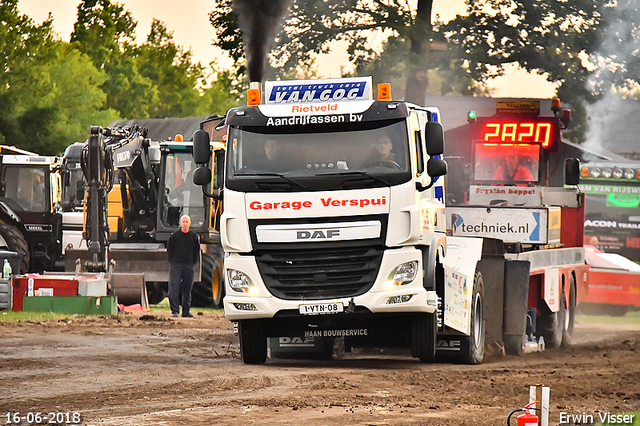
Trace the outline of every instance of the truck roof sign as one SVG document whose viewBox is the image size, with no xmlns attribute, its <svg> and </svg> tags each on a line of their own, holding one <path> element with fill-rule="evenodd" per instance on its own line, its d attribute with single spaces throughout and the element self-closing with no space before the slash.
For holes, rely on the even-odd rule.
<svg viewBox="0 0 640 426">
<path fill-rule="evenodd" d="M 498 114 L 503 113 L 530 114 L 540 115 L 540 101 L 535 101 L 520 100 L 516 101 L 496 101 L 496 111 Z"/>
<path fill-rule="evenodd" d="M 326 79 L 312 80 L 280 81 L 269 81 L 265 82 L 265 104 L 280 105 L 292 103 L 314 103 L 356 101 L 372 100 L 372 84 L 371 77 L 358 77 L 356 78 Z"/>
</svg>

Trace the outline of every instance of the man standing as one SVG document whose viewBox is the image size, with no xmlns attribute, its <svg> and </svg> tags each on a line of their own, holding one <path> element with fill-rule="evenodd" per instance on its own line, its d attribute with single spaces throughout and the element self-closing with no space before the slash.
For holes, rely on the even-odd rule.
<svg viewBox="0 0 640 426">
<path fill-rule="evenodd" d="M 194 280 L 194 274 L 195 266 L 199 258 L 200 249 L 198 237 L 196 233 L 190 230 L 191 220 L 188 215 L 183 215 L 180 219 L 180 225 L 181 229 L 174 232 L 170 237 L 167 246 L 168 261 L 170 265 L 169 272 L 168 294 L 172 316 L 178 318 L 180 305 L 182 305 L 182 317 L 194 317 L 190 312 L 191 292 Z M 180 292 L 182 292 L 182 298 L 180 301 Z"/>
</svg>

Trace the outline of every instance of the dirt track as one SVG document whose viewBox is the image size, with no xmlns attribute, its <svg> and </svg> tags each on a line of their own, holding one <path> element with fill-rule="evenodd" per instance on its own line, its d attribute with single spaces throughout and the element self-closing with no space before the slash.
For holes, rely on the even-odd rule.
<svg viewBox="0 0 640 426">
<path fill-rule="evenodd" d="M 309 425 L 504 425 L 509 412 L 528 403 L 528 385 L 545 384 L 551 387 L 551 424 L 558 424 L 561 412 L 574 415 L 591 414 L 597 420 L 597 412 L 623 413 L 640 410 L 640 327 L 577 325 L 577 345 L 567 350 L 552 350 L 523 357 L 496 357 L 479 366 L 443 364 L 422 364 L 404 354 L 386 355 L 347 354 L 328 361 L 289 360 L 269 359 L 264 366 L 247 366 L 240 363 L 238 341 L 229 322 L 219 313 L 207 313 L 194 319 L 171 319 L 165 314 L 128 314 L 119 318 L 82 318 L 66 321 L 0 324 L 0 422 L 5 425 L 7 413 L 48 412 L 80 412 L 86 425 L 244 425 L 248 424 Z"/>
</svg>

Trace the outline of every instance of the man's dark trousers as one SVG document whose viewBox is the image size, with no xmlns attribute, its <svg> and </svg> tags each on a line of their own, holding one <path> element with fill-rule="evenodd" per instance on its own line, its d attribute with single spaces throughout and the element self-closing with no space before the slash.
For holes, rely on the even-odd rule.
<svg viewBox="0 0 640 426">
<path fill-rule="evenodd" d="M 180 301 L 180 291 L 182 294 L 181 304 L 183 316 L 190 314 L 191 292 L 193 285 L 195 264 L 186 263 L 173 262 L 170 264 L 169 283 L 169 288 L 168 295 L 170 303 L 170 308 L 173 315 L 179 313 Z"/>
</svg>

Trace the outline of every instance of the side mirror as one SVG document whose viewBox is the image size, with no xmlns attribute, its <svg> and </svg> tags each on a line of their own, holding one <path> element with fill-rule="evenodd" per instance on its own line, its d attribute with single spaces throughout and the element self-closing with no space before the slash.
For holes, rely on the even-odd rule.
<svg viewBox="0 0 640 426">
<path fill-rule="evenodd" d="M 426 190 L 431 188 L 435 183 L 437 177 L 442 176 L 446 174 L 448 170 L 448 166 L 445 160 L 438 158 L 430 158 L 427 162 L 427 173 L 431 178 L 431 182 L 427 186 L 423 186 L 420 182 L 416 182 L 416 189 L 420 192 L 426 191 Z"/>
<path fill-rule="evenodd" d="M 564 168 L 565 176 L 564 174 L 565 185 L 572 186 L 578 185 L 580 182 L 580 163 L 579 159 L 573 158 L 566 158 L 565 161 L 565 170 Z"/>
<path fill-rule="evenodd" d="M 431 121 L 426 123 L 425 129 L 426 141 L 426 149 L 429 156 L 442 155 L 444 152 L 444 133 L 442 125 L 439 122 Z"/>
<path fill-rule="evenodd" d="M 194 170 L 193 175 L 193 183 L 200 186 L 208 185 L 211 181 L 211 172 L 208 168 L 203 166 L 199 166 Z"/>
<path fill-rule="evenodd" d="M 433 178 L 434 177 L 442 176 L 446 175 L 448 170 L 448 166 L 446 161 L 439 158 L 430 158 L 427 163 L 427 174 Z"/>
<path fill-rule="evenodd" d="M 211 158 L 211 151 L 209 135 L 205 130 L 201 129 L 194 132 L 193 139 L 193 157 L 196 164 L 208 164 Z"/>
</svg>

